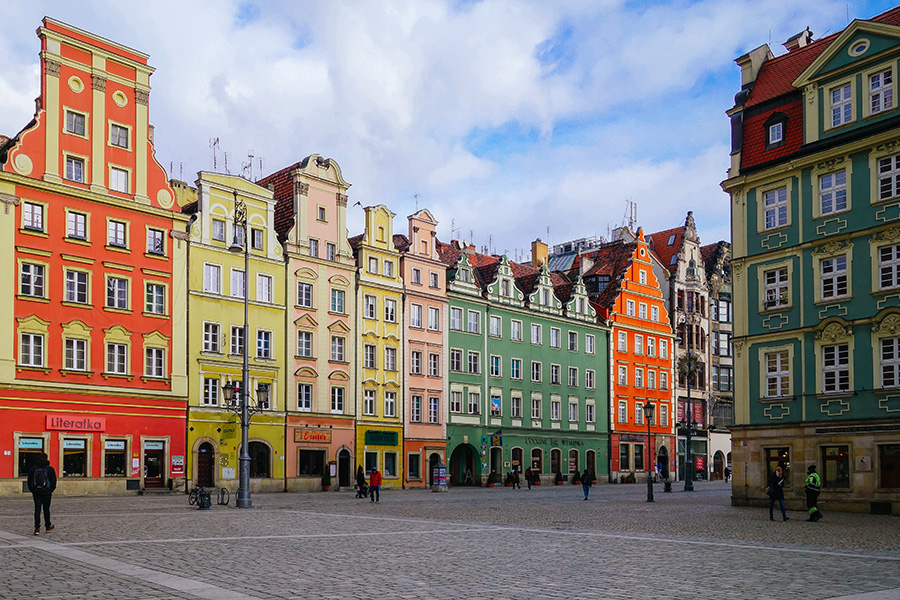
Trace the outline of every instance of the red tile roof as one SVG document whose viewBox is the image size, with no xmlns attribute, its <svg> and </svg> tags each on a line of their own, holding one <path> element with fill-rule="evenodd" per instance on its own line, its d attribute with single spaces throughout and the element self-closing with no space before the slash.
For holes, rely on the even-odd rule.
<svg viewBox="0 0 900 600">
<path fill-rule="evenodd" d="M 798 97 L 794 102 L 781 106 L 746 119 L 743 124 L 743 141 L 741 157 L 741 168 L 747 168 L 766 162 L 788 156 L 799 150 L 804 141 L 803 128 L 803 97 Z M 767 134 L 765 123 L 774 112 L 784 113 L 787 117 L 784 127 L 784 145 L 766 150 Z"/>
<path fill-rule="evenodd" d="M 290 230 L 294 225 L 293 178 L 291 171 L 303 165 L 307 159 L 286 167 L 267 176 L 257 181 L 257 185 L 264 187 L 272 186 L 274 190 L 275 210 L 275 229 L 279 242 L 284 243 Z"/>
<path fill-rule="evenodd" d="M 683 237 L 686 226 L 682 226 L 647 235 L 646 238 L 650 250 L 655 253 L 663 266 L 671 272 L 675 271 L 677 264 L 672 264 L 672 256 L 679 252 L 683 243 Z M 675 237 L 673 243 L 669 246 L 668 241 L 673 234 Z"/>
</svg>

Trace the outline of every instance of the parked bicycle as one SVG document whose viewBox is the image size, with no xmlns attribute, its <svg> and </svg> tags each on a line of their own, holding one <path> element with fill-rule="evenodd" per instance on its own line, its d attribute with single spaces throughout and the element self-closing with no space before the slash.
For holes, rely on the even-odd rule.
<svg viewBox="0 0 900 600">
<path fill-rule="evenodd" d="M 217 489 L 217 497 L 216 501 L 218 505 L 228 506 L 230 499 L 230 493 L 228 489 L 224 487 Z M 207 489 L 203 486 L 196 486 L 189 491 L 189 496 L 188 500 L 190 505 L 196 505 L 199 501 L 199 495 Z"/>
</svg>

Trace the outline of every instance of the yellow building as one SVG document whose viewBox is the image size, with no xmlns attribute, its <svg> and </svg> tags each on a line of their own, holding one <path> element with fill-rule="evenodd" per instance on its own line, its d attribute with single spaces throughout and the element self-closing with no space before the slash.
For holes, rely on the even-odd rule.
<svg viewBox="0 0 900 600">
<path fill-rule="evenodd" d="M 400 271 L 400 255 L 394 245 L 393 234 L 393 213 L 383 205 L 365 208 L 365 233 L 349 240 L 357 262 L 358 273 L 357 298 L 357 380 L 356 407 L 357 423 L 356 433 L 357 463 L 363 465 L 367 474 L 376 466 L 383 474 L 383 487 L 402 487 L 402 456 L 404 403 L 402 398 L 403 348 L 403 286 Z"/>
<path fill-rule="evenodd" d="M 252 408 L 259 405 L 260 411 L 252 416 L 248 447 L 250 459 L 251 491 L 282 491 L 284 487 L 285 408 L 284 372 L 285 340 L 285 266 L 282 249 L 274 229 L 274 201 L 272 192 L 240 177 L 208 172 L 200 172 L 194 189 L 179 181 L 172 184 L 184 201 L 184 212 L 191 215 L 190 235 L 188 320 L 189 343 L 188 463 L 186 473 L 190 485 L 222 486 L 237 490 L 241 433 L 239 416 L 225 402 L 225 385 L 240 387 L 245 339 L 244 332 L 244 293 L 249 291 L 247 320 L 249 393 Z M 245 203 L 249 236 L 239 227 L 235 237 L 234 212 L 236 199 Z M 232 251 L 234 242 L 242 248 L 249 237 L 249 275 L 245 274 L 244 251 Z"/>
</svg>

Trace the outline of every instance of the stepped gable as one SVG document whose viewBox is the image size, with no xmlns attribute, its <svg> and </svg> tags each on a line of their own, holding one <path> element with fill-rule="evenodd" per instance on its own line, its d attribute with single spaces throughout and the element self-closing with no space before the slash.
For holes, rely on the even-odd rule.
<svg viewBox="0 0 900 600">
<path fill-rule="evenodd" d="M 672 263 L 672 256 L 679 252 L 683 243 L 685 226 L 678 227 L 647 235 L 646 237 L 650 250 L 655 253 L 663 266 L 671 272 L 675 272 L 677 265 Z M 670 246 L 669 240 L 674 233 L 675 238 Z"/>
</svg>

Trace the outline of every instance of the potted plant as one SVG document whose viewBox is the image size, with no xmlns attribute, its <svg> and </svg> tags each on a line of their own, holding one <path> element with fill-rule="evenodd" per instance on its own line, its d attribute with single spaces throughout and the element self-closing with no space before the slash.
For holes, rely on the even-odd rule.
<svg viewBox="0 0 900 600">
<path fill-rule="evenodd" d="M 504 481 L 505 488 L 506 487 L 512 487 L 514 478 L 513 477 L 513 473 L 509 472 L 506 477 Z"/>
<path fill-rule="evenodd" d="M 487 482 L 488 487 L 494 487 L 495 484 L 497 480 L 497 476 L 495 471 L 492 470 L 490 474 L 489 475 Z"/>
<path fill-rule="evenodd" d="M 581 480 L 579 472 L 576 470 L 571 478 L 573 485 L 580 484 Z"/>
<path fill-rule="evenodd" d="M 331 481 L 330 473 L 326 470 L 322 477 L 322 491 L 330 491 Z"/>
<path fill-rule="evenodd" d="M 555 481 L 556 485 L 563 485 L 564 481 L 562 476 L 561 471 L 558 470 L 555 475 Z"/>
</svg>

